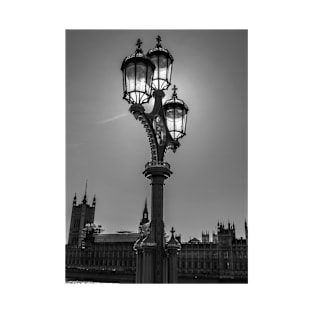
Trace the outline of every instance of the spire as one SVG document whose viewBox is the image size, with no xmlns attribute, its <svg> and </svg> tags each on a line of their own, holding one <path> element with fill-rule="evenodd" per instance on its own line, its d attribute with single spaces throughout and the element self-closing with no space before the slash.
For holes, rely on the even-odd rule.
<svg viewBox="0 0 313 313">
<path fill-rule="evenodd" d="M 142 219 L 140 223 L 140 225 L 142 225 L 148 223 L 149 223 L 148 213 L 147 204 L 147 198 L 145 198 L 145 204 L 143 212 Z"/>
<path fill-rule="evenodd" d="M 170 231 L 172 235 L 171 238 L 174 238 L 174 235 L 175 231 L 172 225 L 171 231 Z"/>
<path fill-rule="evenodd" d="M 87 184 L 88 180 L 86 178 L 85 192 L 83 200 L 83 204 L 86 204 L 87 202 Z"/>
<path fill-rule="evenodd" d="M 246 219 L 245 221 L 245 236 L 248 241 L 248 229 Z"/>
<path fill-rule="evenodd" d="M 96 205 L 96 195 L 94 194 L 92 206 L 95 207 Z"/>
<path fill-rule="evenodd" d="M 73 199 L 73 206 L 76 206 L 76 199 L 77 201 L 76 192 Z"/>
<path fill-rule="evenodd" d="M 173 227 L 172 226 L 170 233 L 171 231 L 171 235 L 172 234 L 170 239 L 168 243 L 167 244 L 167 248 L 168 248 L 180 249 L 180 243 L 176 240 L 174 235 L 175 231 Z"/>
<path fill-rule="evenodd" d="M 174 257 L 177 253 L 177 252 L 181 250 L 181 245 L 177 239 L 175 237 L 175 231 L 173 226 L 171 230 L 172 236 L 168 243 L 167 241 L 166 247 L 167 251 L 171 251 L 172 256 L 174 251 Z"/>
</svg>

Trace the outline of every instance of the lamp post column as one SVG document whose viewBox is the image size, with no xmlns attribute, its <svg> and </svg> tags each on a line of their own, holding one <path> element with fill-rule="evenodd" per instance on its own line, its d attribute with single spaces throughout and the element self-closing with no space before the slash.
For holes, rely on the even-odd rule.
<svg viewBox="0 0 313 313">
<path fill-rule="evenodd" d="M 161 46 L 161 37 L 158 35 L 156 47 L 152 49 L 151 48 L 145 56 L 141 47 L 142 42 L 139 38 L 136 43 L 137 47 L 135 53 L 125 58 L 123 61 L 121 69 L 123 73 L 123 90 L 124 94 L 123 98 L 131 105 L 129 109 L 136 119 L 141 122 L 146 130 L 150 145 L 151 153 L 151 162 L 147 163 L 144 171 L 144 175 L 151 180 L 152 189 L 151 212 L 151 220 L 149 232 L 144 238 L 138 239 L 134 246 L 137 256 L 138 265 L 137 270 L 136 282 L 147 283 L 168 283 L 168 269 L 167 254 L 165 248 L 163 213 L 163 188 L 165 179 L 169 178 L 172 173 L 169 164 L 163 161 L 164 155 L 169 148 L 175 152 L 180 145 L 178 140 L 186 135 L 186 126 L 188 106 L 183 101 L 177 98 L 176 86 L 173 87 L 174 92 L 172 98 L 168 100 L 163 104 L 162 100 L 165 95 L 164 92 L 171 84 L 172 65 L 174 60 L 170 52 Z M 152 90 L 155 101 L 151 113 L 146 113 L 143 104 L 149 102 L 152 95 Z M 170 282 L 177 280 L 173 277 Z"/>
<path fill-rule="evenodd" d="M 166 283 L 168 278 L 164 278 L 163 271 L 166 254 L 165 255 L 164 242 L 164 233 L 163 210 L 163 192 L 164 180 L 172 174 L 167 163 L 159 162 L 161 163 L 154 163 L 152 162 L 147 164 L 144 175 L 151 180 L 152 189 L 151 202 L 151 234 L 152 239 L 156 245 L 155 246 L 152 265 L 153 267 L 153 283 Z"/>
</svg>

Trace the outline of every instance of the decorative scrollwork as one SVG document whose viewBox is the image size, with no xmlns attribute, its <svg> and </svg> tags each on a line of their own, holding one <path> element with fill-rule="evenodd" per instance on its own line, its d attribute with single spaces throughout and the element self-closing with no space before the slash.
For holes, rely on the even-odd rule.
<svg viewBox="0 0 313 313">
<path fill-rule="evenodd" d="M 152 161 L 158 162 L 158 156 L 157 143 L 155 137 L 151 128 L 150 123 L 145 115 L 146 114 L 142 114 L 140 115 L 139 115 L 138 119 L 141 123 L 145 129 L 148 137 L 149 145 L 150 143 L 151 157 Z"/>
</svg>

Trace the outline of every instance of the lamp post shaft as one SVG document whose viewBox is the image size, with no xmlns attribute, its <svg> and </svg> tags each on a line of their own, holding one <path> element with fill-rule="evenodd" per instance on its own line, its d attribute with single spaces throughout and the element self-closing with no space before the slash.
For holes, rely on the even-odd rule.
<svg viewBox="0 0 313 313">
<path fill-rule="evenodd" d="M 163 283 L 163 266 L 165 253 L 164 250 L 164 233 L 163 210 L 163 188 L 165 176 L 154 175 L 151 177 L 152 193 L 151 207 L 152 211 L 151 227 L 152 237 L 156 244 L 156 249 L 154 259 L 155 264 L 154 275 L 154 279 L 155 283 Z"/>
<path fill-rule="evenodd" d="M 153 283 L 167 283 L 166 262 L 165 244 L 164 233 L 163 210 L 163 191 L 164 183 L 165 179 L 169 177 L 172 173 L 168 167 L 159 165 L 150 165 L 145 168 L 144 175 L 151 180 L 152 191 L 151 198 L 151 231 L 150 235 L 155 245 L 154 252 L 153 250 L 152 275 Z"/>
</svg>

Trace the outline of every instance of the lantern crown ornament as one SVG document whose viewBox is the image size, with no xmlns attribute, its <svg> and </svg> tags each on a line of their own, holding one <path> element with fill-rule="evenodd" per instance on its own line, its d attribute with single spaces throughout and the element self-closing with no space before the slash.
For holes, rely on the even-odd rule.
<svg viewBox="0 0 313 313">
<path fill-rule="evenodd" d="M 141 106 L 141 104 L 145 103 L 149 101 L 152 95 L 152 79 L 155 68 L 155 66 L 151 60 L 144 54 L 141 48 L 142 42 L 139 38 L 136 44 L 137 47 L 135 53 L 125 58 L 122 63 L 121 69 L 123 73 L 123 90 L 124 94 L 123 98 L 128 101 L 128 103 Z"/>
<path fill-rule="evenodd" d="M 189 109 L 186 103 L 182 100 L 177 97 L 177 88 L 175 84 L 172 89 L 173 93 L 172 98 L 168 100 L 164 103 L 163 107 L 165 114 L 166 123 L 171 136 L 175 141 L 181 138 L 186 135 L 187 115 Z"/>
<path fill-rule="evenodd" d="M 161 37 L 158 35 L 156 39 L 157 41 L 155 48 L 149 50 L 147 55 L 151 60 L 155 66 L 152 82 L 152 88 L 156 90 L 167 90 L 171 83 L 172 66 L 174 59 L 170 52 L 166 49 L 162 47 L 161 42 Z"/>
</svg>

